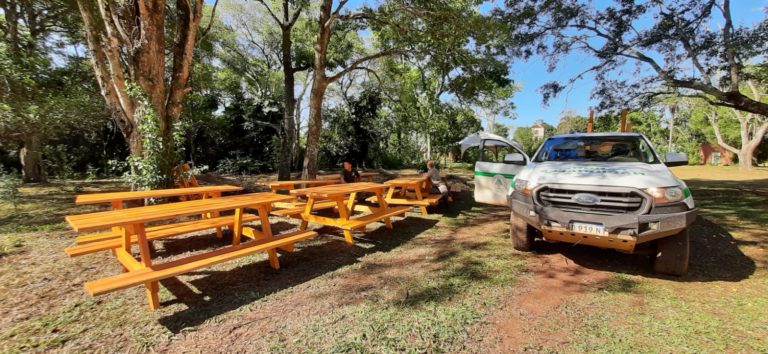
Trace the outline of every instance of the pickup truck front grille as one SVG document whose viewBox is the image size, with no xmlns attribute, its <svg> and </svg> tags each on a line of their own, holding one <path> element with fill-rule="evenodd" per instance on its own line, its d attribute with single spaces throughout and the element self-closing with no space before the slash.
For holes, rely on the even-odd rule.
<svg viewBox="0 0 768 354">
<path fill-rule="evenodd" d="M 536 200 L 541 206 L 557 208 L 566 211 L 611 215 L 624 214 L 644 214 L 649 204 L 646 196 L 631 188 L 599 187 L 594 189 L 575 186 L 571 188 L 562 186 L 551 186 L 545 185 L 535 191 Z"/>
</svg>

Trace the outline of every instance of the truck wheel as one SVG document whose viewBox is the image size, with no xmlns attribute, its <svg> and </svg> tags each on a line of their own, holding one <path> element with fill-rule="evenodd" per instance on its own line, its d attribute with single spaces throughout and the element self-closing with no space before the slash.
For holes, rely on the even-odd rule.
<svg viewBox="0 0 768 354">
<path fill-rule="evenodd" d="M 518 217 L 513 213 L 511 213 L 510 220 L 510 237 L 513 244 L 513 248 L 519 251 L 531 251 L 533 248 L 535 236 L 535 229 L 527 224 L 527 223 L 522 217 Z"/>
<path fill-rule="evenodd" d="M 664 238 L 657 241 L 656 256 L 654 263 L 654 271 L 660 273 L 681 276 L 686 274 L 688 269 L 690 247 L 689 246 L 689 233 L 687 228 L 677 234 Z"/>
</svg>

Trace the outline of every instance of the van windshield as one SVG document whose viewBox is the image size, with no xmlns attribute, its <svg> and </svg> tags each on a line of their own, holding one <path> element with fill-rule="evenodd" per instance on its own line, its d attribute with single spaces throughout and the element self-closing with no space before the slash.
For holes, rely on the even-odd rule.
<svg viewBox="0 0 768 354">
<path fill-rule="evenodd" d="M 557 161 L 582 161 L 605 162 L 640 162 L 652 164 L 660 162 L 658 158 L 646 140 L 640 136 L 575 136 L 571 137 L 552 137 L 545 141 L 535 158 L 534 162 Z"/>
</svg>

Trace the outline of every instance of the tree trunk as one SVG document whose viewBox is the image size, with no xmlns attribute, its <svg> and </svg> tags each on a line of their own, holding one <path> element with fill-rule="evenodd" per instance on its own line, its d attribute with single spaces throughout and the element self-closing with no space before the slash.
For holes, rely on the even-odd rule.
<svg viewBox="0 0 768 354">
<path fill-rule="evenodd" d="M 324 78 L 317 76 L 323 76 L 322 72 L 316 71 L 312 89 L 310 96 L 309 113 L 309 117 L 306 148 L 302 174 L 302 179 L 307 180 L 316 178 L 318 170 L 318 156 L 320 135 L 322 126 L 322 110 L 323 102 L 327 85 Z"/>
<path fill-rule="evenodd" d="M 293 156 L 295 133 L 295 123 L 294 118 L 296 102 L 294 90 L 295 82 L 294 71 L 291 52 L 292 43 L 291 38 L 291 27 L 284 26 L 282 29 L 282 63 L 284 75 L 284 101 L 285 105 L 284 110 L 283 130 L 280 151 L 280 157 L 278 165 L 278 180 L 290 180 L 291 164 L 293 160 Z"/>
<path fill-rule="evenodd" d="M 22 175 L 24 183 L 46 182 L 46 176 L 44 170 L 42 155 L 42 143 L 40 137 L 36 135 L 32 135 L 23 139 L 23 144 L 19 154 L 22 167 Z"/>
<path fill-rule="evenodd" d="M 739 163 L 739 169 L 745 171 L 751 170 L 753 168 L 753 164 L 752 159 L 755 150 L 747 147 L 743 147 L 738 153 Z"/>
</svg>

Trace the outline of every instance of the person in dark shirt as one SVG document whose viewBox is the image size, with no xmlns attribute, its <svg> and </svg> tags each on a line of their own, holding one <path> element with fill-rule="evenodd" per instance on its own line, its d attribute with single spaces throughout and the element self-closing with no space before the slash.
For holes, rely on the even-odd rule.
<svg viewBox="0 0 768 354">
<path fill-rule="evenodd" d="M 340 174 L 340 179 L 342 184 L 347 183 L 351 183 L 358 182 L 360 178 L 359 172 L 355 169 L 353 169 L 352 164 L 348 161 L 343 162 L 343 169 Z"/>
</svg>

